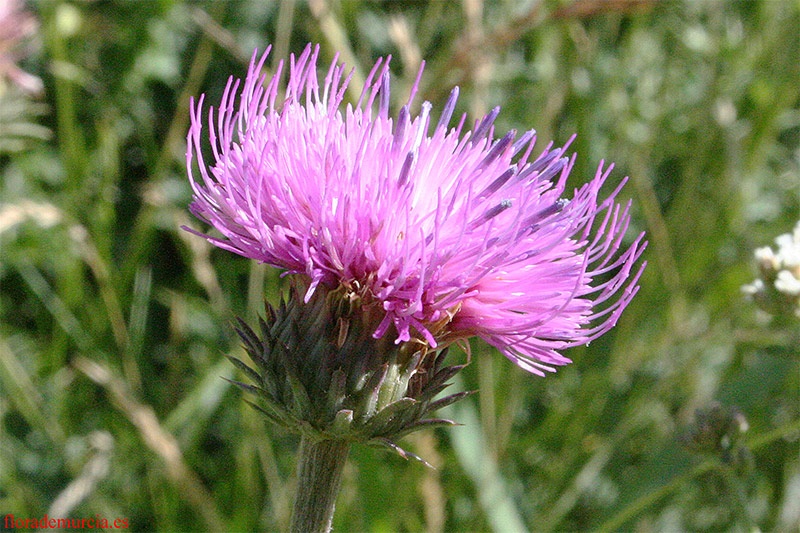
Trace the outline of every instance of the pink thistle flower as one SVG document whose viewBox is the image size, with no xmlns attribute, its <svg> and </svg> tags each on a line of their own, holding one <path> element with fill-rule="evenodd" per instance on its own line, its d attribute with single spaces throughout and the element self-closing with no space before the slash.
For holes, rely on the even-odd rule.
<svg viewBox="0 0 800 533">
<path fill-rule="evenodd" d="M 0 93 L 3 88 L 4 81 L 6 77 L 24 91 L 30 94 L 38 94 L 42 92 L 44 86 L 39 78 L 20 69 L 16 64 L 24 54 L 21 48 L 26 39 L 35 34 L 38 24 L 34 17 L 24 10 L 22 2 L 18 0 L 0 0 Z"/>
<path fill-rule="evenodd" d="M 259 59 L 254 55 L 244 84 L 230 78 L 218 109 L 207 112 L 213 165 L 207 167 L 202 154 L 202 98 L 192 106 L 186 163 L 195 197 L 190 209 L 200 219 L 215 227 L 223 237 L 203 236 L 218 247 L 308 277 L 307 300 L 321 283 L 332 288 L 343 286 L 369 296 L 386 314 L 373 336 L 380 338 L 394 325 L 397 343 L 414 339 L 434 347 L 472 336 L 479 336 L 525 370 L 541 375 L 571 361 L 558 351 L 587 343 L 611 329 L 638 290 L 637 282 L 646 263 L 634 268 L 646 245 L 641 234 L 623 251 L 622 241 L 630 220 L 630 201 L 624 207 L 613 201 L 625 180 L 603 201 L 597 197 L 612 168 L 601 163 L 594 178 L 562 199 L 575 156 L 549 144 L 537 157 L 531 158 L 536 133 L 530 130 L 517 139 L 514 130 L 496 140 L 492 124 L 500 111 L 497 107 L 464 133 L 465 116 L 454 129 L 449 125 L 459 92 L 454 88 L 436 124 L 431 125 L 431 105 L 425 101 L 416 117 L 410 111 L 420 76 L 396 119 L 389 117 L 389 57 L 374 64 L 357 105 L 341 106 L 350 77 L 335 57 L 321 85 L 317 76 L 318 47 L 308 46 L 298 58 L 291 56 L 288 87 L 279 99 L 280 68 L 271 78 L 261 74 L 269 50 Z M 191 176 L 195 159 L 200 169 L 200 181 Z"/>
</svg>

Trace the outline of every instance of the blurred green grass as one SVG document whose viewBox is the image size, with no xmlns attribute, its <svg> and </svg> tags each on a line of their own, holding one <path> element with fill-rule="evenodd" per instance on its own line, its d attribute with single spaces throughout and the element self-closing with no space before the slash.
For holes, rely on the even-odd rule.
<svg viewBox="0 0 800 533">
<path fill-rule="evenodd" d="M 44 79 L 45 93 L 25 122 L 52 130 L 52 139 L 38 129 L 0 157 L 0 515 L 128 518 L 134 531 L 281 530 L 287 526 L 294 480 L 295 439 L 263 423 L 223 379 L 236 373 L 223 356 L 241 353 L 230 324 L 234 315 L 253 318 L 266 298 L 275 302 L 283 284 L 276 271 L 214 248 L 178 228 L 198 225 L 187 212 L 190 195 L 183 159 L 189 97 L 205 92 L 217 100 L 229 75 L 242 76 L 252 49 L 272 43 L 277 60 L 318 41 L 327 60 L 338 50 L 360 78 L 377 57 L 392 53 L 396 101 L 404 101 L 422 58 L 427 64 L 420 95 L 440 108 L 452 84 L 462 86 L 461 111 L 473 118 L 499 104 L 498 130 L 536 128 L 541 141 L 563 143 L 575 132 L 578 158 L 571 177 L 575 186 L 592 175 L 601 158 L 616 162 L 612 182 L 631 175 L 623 194 L 632 197 L 635 214 L 630 236 L 646 229 L 651 244 L 641 290 L 613 333 L 568 354 L 575 362 L 543 380 L 529 375 L 478 342 L 459 386 L 481 391 L 452 414 L 467 425 L 408 437 L 404 445 L 437 466 L 435 471 L 373 449 L 356 449 L 348 465 L 334 523 L 338 531 L 632 530 L 643 531 L 798 530 L 800 371 L 798 324 L 770 321 L 741 296 L 739 287 L 753 278 L 752 251 L 791 229 L 800 215 L 800 7 L 797 1 L 438 1 L 94 1 L 40 0 L 29 5 L 42 24 L 24 68 Z M 740 472 L 715 457 L 692 455 L 682 441 L 695 413 L 717 401 L 746 415 L 753 468 Z"/>
</svg>

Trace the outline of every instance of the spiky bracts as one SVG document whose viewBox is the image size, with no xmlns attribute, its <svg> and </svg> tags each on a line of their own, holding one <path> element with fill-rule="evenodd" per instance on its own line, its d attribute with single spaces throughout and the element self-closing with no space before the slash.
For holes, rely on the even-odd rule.
<svg viewBox="0 0 800 533">
<path fill-rule="evenodd" d="M 470 394 L 466 392 L 435 399 L 463 365 L 445 365 L 447 350 L 432 350 L 425 343 L 411 342 L 395 344 L 391 335 L 375 339 L 373 332 L 384 316 L 379 306 L 364 295 L 343 289 L 334 290 L 318 289 L 306 303 L 296 285 L 276 309 L 268 304 L 266 317 L 259 319 L 258 334 L 241 319 L 237 331 L 254 366 L 232 357 L 233 363 L 249 377 L 253 384 L 233 382 L 259 399 L 250 403 L 270 420 L 294 432 L 315 440 L 343 440 L 387 446 L 406 456 L 393 441 L 419 428 L 455 424 L 451 421 L 430 417 L 434 411 Z"/>
</svg>

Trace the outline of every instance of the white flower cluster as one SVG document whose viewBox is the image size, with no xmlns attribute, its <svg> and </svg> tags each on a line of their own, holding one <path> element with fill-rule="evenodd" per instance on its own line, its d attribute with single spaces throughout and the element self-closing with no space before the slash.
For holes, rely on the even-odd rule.
<svg viewBox="0 0 800 533">
<path fill-rule="evenodd" d="M 749 296 L 763 309 L 774 314 L 786 314 L 793 313 L 800 317 L 800 221 L 791 233 L 783 234 L 776 238 L 777 252 L 769 247 L 758 248 L 753 252 L 759 271 L 760 277 L 749 284 L 742 287 L 742 291 Z"/>
</svg>

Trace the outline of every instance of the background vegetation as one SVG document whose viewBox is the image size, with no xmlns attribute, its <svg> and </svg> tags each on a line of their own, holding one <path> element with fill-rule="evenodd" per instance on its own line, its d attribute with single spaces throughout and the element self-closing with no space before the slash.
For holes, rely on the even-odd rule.
<svg viewBox="0 0 800 533">
<path fill-rule="evenodd" d="M 633 235 L 644 229 L 651 243 L 641 290 L 615 330 L 586 348 L 569 351 L 575 363 L 544 379 L 528 375 L 479 342 L 458 386 L 481 391 L 449 414 L 466 425 L 407 437 L 403 444 L 435 465 L 435 471 L 374 449 L 356 449 L 348 464 L 334 525 L 338 531 L 765 530 L 800 529 L 800 367 L 798 321 L 770 319 L 742 296 L 739 288 L 753 279 L 752 250 L 791 230 L 800 215 L 800 10 L 798 1 L 467 0 L 393 1 L 40 0 L 27 5 L 40 24 L 22 67 L 45 82 L 42 97 L 22 96 L 7 83 L 0 100 L 0 512 L 31 518 L 50 516 L 128 518 L 132 531 L 285 529 L 293 489 L 295 438 L 265 425 L 223 378 L 236 374 L 224 354 L 242 355 L 230 322 L 235 314 L 252 319 L 267 299 L 276 301 L 282 283 L 276 271 L 212 247 L 178 227 L 200 225 L 186 211 L 191 197 L 184 166 L 189 97 L 205 92 L 217 101 L 229 75 L 242 76 L 252 50 L 273 43 L 275 60 L 319 41 L 326 61 L 337 51 L 356 69 L 355 87 L 377 57 L 392 53 L 396 101 L 404 101 L 422 58 L 428 61 L 420 94 L 440 109 L 452 84 L 463 88 L 459 110 L 473 118 L 501 104 L 498 130 L 537 128 L 542 141 L 564 142 L 577 131 L 574 186 L 592 175 L 601 158 L 617 162 L 612 181 L 632 176 L 623 194 L 634 199 Z M 725 426 L 729 440 L 715 438 L 716 428 Z"/>
</svg>

